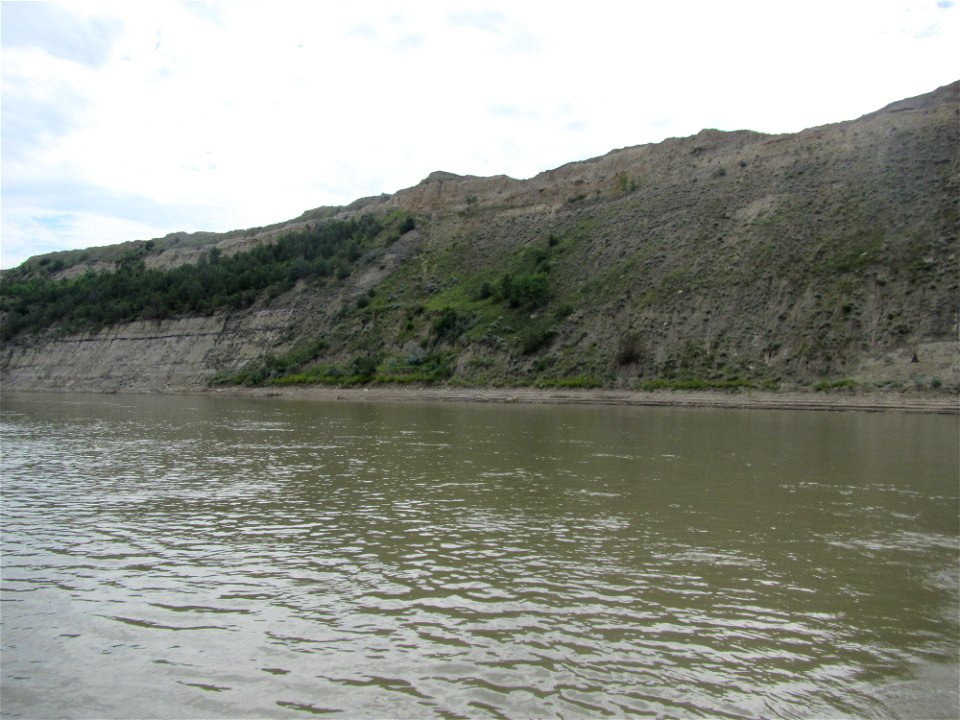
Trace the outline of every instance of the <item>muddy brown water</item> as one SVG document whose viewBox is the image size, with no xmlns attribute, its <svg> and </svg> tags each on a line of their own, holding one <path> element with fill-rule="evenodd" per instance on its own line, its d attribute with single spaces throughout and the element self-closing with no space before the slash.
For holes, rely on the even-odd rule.
<svg viewBox="0 0 960 720">
<path fill-rule="evenodd" d="M 321 402 L 239 398 L 12 394 L 2 398 L 2 597 L 0 627 L 3 717 L 600 717 L 958 717 L 959 577 L 958 573 L 958 417 L 932 415 L 570 406 Z"/>
</svg>

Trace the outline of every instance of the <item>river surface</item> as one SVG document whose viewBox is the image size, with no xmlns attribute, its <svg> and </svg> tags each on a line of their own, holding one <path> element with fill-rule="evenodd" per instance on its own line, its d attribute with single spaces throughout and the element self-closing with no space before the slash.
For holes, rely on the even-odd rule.
<svg viewBox="0 0 960 720">
<path fill-rule="evenodd" d="M 16 394 L 2 400 L 2 717 L 9 718 L 472 717 L 709 717 L 713 718 L 958 717 L 960 423 L 956 416 L 612 407 L 320 402 L 237 398 Z"/>
</svg>

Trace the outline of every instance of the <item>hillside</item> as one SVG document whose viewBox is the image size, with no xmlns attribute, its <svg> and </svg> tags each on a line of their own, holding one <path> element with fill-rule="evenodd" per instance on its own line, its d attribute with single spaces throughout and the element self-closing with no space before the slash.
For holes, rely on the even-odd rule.
<svg viewBox="0 0 960 720">
<path fill-rule="evenodd" d="M 213 383 L 281 384 L 442 383 L 476 386 L 591 386 L 615 388 L 860 387 L 956 393 L 960 388 L 957 323 L 960 318 L 960 82 L 853 120 L 785 135 L 705 130 L 694 136 L 623 149 L 524 179 L 468 177 L 437 171 L 412 188 L 334 208 L 319 208 L 284 224 L 223 234 L 176 234 L 146 242 L 36 257 L 3 275 L 0 290 L 4 345 L 0 369 L 3 387 L 31 389 L 155 390 L 203 387 Z"/>
</svg>

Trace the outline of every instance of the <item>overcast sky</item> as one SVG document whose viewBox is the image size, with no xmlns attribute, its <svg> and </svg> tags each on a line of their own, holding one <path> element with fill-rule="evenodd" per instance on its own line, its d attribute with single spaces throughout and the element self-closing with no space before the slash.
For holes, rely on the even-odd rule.
<svg viewBox="0 0 960 720">
<path fill-rule="evenodd" d="M 321 205 L 334 205 L 415 185 L 433 170 L 520 178 L 617 148 L 694 134 L 704 127 L 782 132 L 853 118 L 960 78 L 958 11 L 952 0 L 707 1 L 691 0 L 558 2 L 511 0 L 480 2 L 297 2 L 176 3 L 171 2 L 1 2 L 2 40 L 2 225 L 0 267 L 9 268 L 38 253 L 162 236 L 175 230 L 228 230 L 279 222 Z"/>
</svg>

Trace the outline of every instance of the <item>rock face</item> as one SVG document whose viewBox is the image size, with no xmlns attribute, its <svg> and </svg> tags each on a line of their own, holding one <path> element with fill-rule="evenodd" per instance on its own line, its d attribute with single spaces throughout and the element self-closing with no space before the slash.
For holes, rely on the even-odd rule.
<svg viewBox="0 0 960 720">
<path fill-rule="evenodd" d="M 286 329 L 290 314 L 259 311 L 243 316 L 219 316 L 150 322 L 142 321 L 116 326 L 88 335 L 71 336 L 21 345 L 8 355 L 3 374 L 4 389 L 126 391 L 165 391 L 191 389 L 206 386 L 220 367 L 234 367 L 261 357 L 271 348 Z"/>
<path fill-rule="evenodd" d="M 802 383 L 841 378 L 900 387 L 959 388 L 958 347 L 960 305 L 960 84 L 954 83 L 926 95 L 900 101 L 859 119 L 785 135 L 705 130 L 695 136 L 613 151 L 601 157 L 568 164 L 526 180 L 435 172 L 416 186 L 340 208 L 320 208 L 286 224 L 221 235 L 161 238 L 147 260 L 148 267 L 171 267 L 200 259 L 213 244 L 228 254 L 273 241 L 284 233 L 332 219 L 405 212 L 416 218 L 416 229 L 386 243 L 340 283 L 302 284 L 279 298 L 263 298 L 247 310 L 204 317 L 133 323 L 83 336 L 15 337 L 0 357 L 3 386 L 35 389 L 156 390 L 205 386 L 213 378 L 320 339 L 324 350 L 310 362 L 336 364 L 364 354 L 390 366 L 409 354 L 445 353 L 459 382 L 479 385 L 588 380 L 609 386 L 630 387 L 640 382 L 694 380 Z M 484 289 L 525 273 L 543 275 L 550 291 L 536 307 L 513 308 Z M 458 319 L 457 333 L 437 333 L 439 314 L 446 309 Z M 84 271 L 69 258 L 63 276 Z"/>
</svg>

